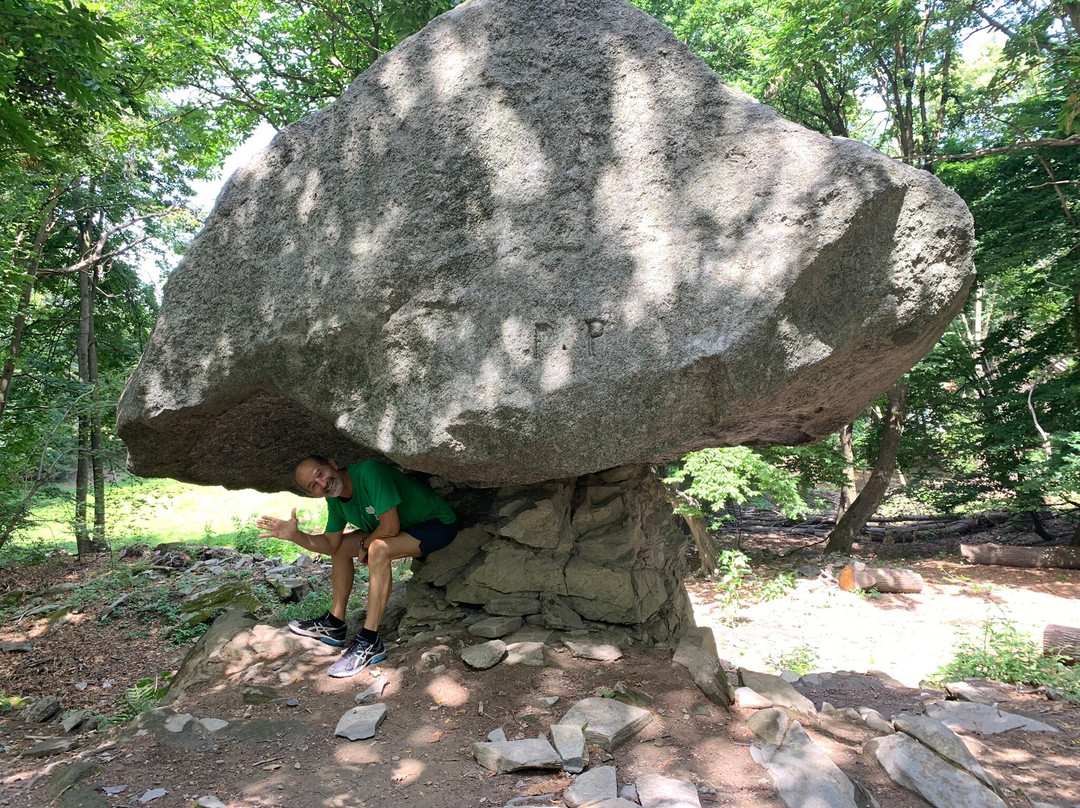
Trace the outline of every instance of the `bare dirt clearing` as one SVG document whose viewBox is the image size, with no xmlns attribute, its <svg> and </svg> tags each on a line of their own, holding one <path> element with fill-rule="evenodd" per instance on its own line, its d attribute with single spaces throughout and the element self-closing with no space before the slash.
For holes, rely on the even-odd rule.
<svg viewBox="0 0 1080 808">
<path fill-rule="evenodd" d="M 153 806 L 190 806 L 198 796 L 214 794 L 229 806 L 419 806 L 500 805 L 527 793 L 559 795 L 569 780 L 565 775 L 490 775 L 472 760 L 468 747 L 499 726 L 511 737 L 536 737 L 579 699 L 608 691 L 618 682 L 653 696 L 656 720 L 612 754 L 593 748 L 590 765 L 616 765 L 620 786 L 643 774 L 660 773 L 698 783 L 702 805 L 780 806 L 774 790 L 748 752 L 753 738 L 745 726 L 748 710 L 727 711 L 708 703 L 667 649 L 631 646 L 617 663 L 576 660 L 558 641 L 548 644 L 544 667 L 504 666 L 477 672 L 462 664 L 456 648 L 474 640 L 457 630 L 394 647 L 379 673 L 389 682 L 382 698 L 390 713 L 373 741 L 348 742 L 332 736 L 335 723 L 376 676 L 368 671 L 349 681 L 327 678 L 324 664 L 310 665 L 284 686 L 273 663 L 252 668 L 243 681 L 217 681 L 187 693 L 175 711 L 233 721 L 233 733 L 202 749 L 170 745 L 153 733 L 114 742 L 105 728 L 82 736 L 73 753 L 39 760 L 23 756 L 39 736 L 60 734 L 57 725 L 29 725 L 10 715 L 0 719 L 0 741 L 4 746 L 0 804 L 30 808 L 50 804 L 50 779 L 78 756 L 99 767 L 85 785 L 128 787 L 96 804 L 127 807 L 153 787 L 168 791 Z M 800 686 L 817 705 L 873 707 L 888 717 L 903 710 L 915 712 L 944 695 L 917 683 L 949 658 L 958 632 L 980 628 L 987 617 L 1004 617 L 1037 635 L 1046 622 L 1080 625 L 1080 571 L 1011 569 L 962 565 L 953 557 L 904 560 L 925 577 L 928 586 L 918 595 L 857 596 L 824 579 L 803 581 L 783 598 L 724 611 L 714 584 L 694 580 L 688 584 L 699 624 L 713 626 L 721 656 L 734 665 L 762 670 L 782 667 L 783 660 L 800 659 L 818 671 L 884 671 L 907 686 L 885 686 L 870 677 Z M 0 654 L 0 685 L 8 696 L 59 696 L 64 709 L 89 708 L 107 715 L 118 713 L 117 695 L 139 679 L 177 667 L 187 649 L 168 646 L 162 628 L 128 615 L 104 628 L 96 620 L 104 605 L 99 603 L 50 626 L 44 616 L 28 617 L 2 628 L 0 641 L 31 643 L 32 651 Z M 1065 807 L 1080 801 L 1080 757 L 1080 710 L 1042 694 L 1002 688 L 1001 706 L 1037 714 L 1063 729 L 1061 734 L 1014 732 L 968 740 L 978 759 L 1008 790 L 1011 805 L 1026 806 L 1029 798 Z M 842 769 L 868 787 L 885 808 L 913 808 L 927 803 L 892 783 L 881 768 L 863 761 L 858 747 L 807 724 L 812 738 Z M 89 580 L 101 566 L 68 560 L 5 571 L 2 589 L 34 589 Z M 754 564 L 755 573 L 764 579 L 815 562 L 815 557 L 801 554 Z M 252 683 L 276 687 L 282 699 L 246 706 L 241 690 Z M 754 556 L 795 547 L 798 543 L 778 535 L 758 538 L 747 549 Z M 882 549 L 895 564 L 898 548 L 868 547 L 860 555 L 873 564 Z M 550 715 L 529 704 L 538 696 L 560 696 Z M 421 655 L 446 645 L 436 665 Z"/>
</svg>

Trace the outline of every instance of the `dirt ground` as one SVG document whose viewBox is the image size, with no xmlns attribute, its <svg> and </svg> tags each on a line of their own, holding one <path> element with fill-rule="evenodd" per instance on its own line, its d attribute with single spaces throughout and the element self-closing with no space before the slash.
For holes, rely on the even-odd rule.
<svg viewBox="0 0 1080 808">
<path fill-rule="evenodd" d="M 63 804 L 47 791 L 51 776 L 77 758 L 99 764 L 87 785 L 128 787 L 101 804 L 129 807 L 151 788 L 169 792 L 150 804 L 162 807 L 191 806 L 199 796 L 214 795 L 230 808 L 271 806 L 383 808 L 387 806 L 501 806 L 521 795 L 560 794 L 570 780 L 565 775 L 491 775 L 471 760 L 469 745 L 501 726 L 510 739 L 540 735 L 577 700 L 609 690 L 618 682 L 653 696 L 656 720 L 612 755 L 593 748 L 590 765 L 615 764 L 621 786 L 644 774 L 659 773 L 696 782 L 703 806 L 780 806 L 774 790 L 748 752 L 753 738 L 744 725 L 749 711 L 709 705 L 683 668 L 671 663 L 671 649 L 630 646 L 620 661 L 605 663 L 576 659 L 561 645 L 547 648 L 544 668 L 502 665 L 484 672 L 467 669 L 455 652 L 463 634 L 389 647 L 390 657 L 379 669 L 344 681 L 325 676 L 331 655 L 284 687 L 270 666 L 246 684 L 272 684 L 284 698 L 261 705 L 244 705 L 239 684 L 190 691 L 175 710 L 233 721 L 245 731 L 204 750 L 163 745 L 153 734 L 117 741 L 106 727 L 82 736 L 77 750 L 60 757 L 36 759 L 23 755 L 39 739 L 60 729 L 0 716 L 0 805 L 35 807 Z M 867 546 L 859 554 L 871 563 L 885 559 L 918 570 L 928 582 L 922 594 L 867 597 L 846 593 L 827 580 L 804 581 L 784 598 L 742 607 L 734 620 L 723 615 L 713 583 L 688 581 L 698 623 L 713 626 L 721 656 L 735 665 L 766 671 L 782 659 L 801 658 L 818 671 L 883 671 L 899 681 L 890 687 L 871 677 L 805 691 L 817 705 L 870 706 L 888 717 L 900 711 L 917 712 L 944 694 L 917 685 L 948 658 L 959 632 L 978 628 L 988 616 L 1002 616 L 1037 634 L 1047 622 L 1080 625 L 1080 571 L 1042 571 L 963 565 L 950 547 L 910 546 L 929 558 L 899 559 L 905 549 Z M 59 695 L 64 709 L 87 708 L 109 716 L 119 711 L 118 695 L 139 679 L 176 668 L 188 649 L 167 646 L 160 629 L 127 616 L 102 631 L 93 608 L 51 628 L 38 616 L 0 627 L 0 641 L 33 643 L 32 652 L 0 653 L 0 688 L 9 696 Z M 1025 806 L 1033 799 L 1067 807 L 1080 801 L 1080 709 L 1041 694 L 1002 687 L 1001 706 L 1038 714 L 1063 730 L 1056 734 L 1017 732 L 966 739 L 980 761 L 1008 791 L 1010 805 Z M 850 776 L 866 785 L 885 808 L 914 808 L 927 803 L 893 784 L 878 766 L 863 763 L 858 746 L 808 725 L 811 736 Z M 390 711 L 374 740 L 351 742 L 332 736 L 337 719 L 354 705 L 354 696 L 379 677 L 388 681 L 382 698 Z M 0 590 L 38 589 L 92 577 L 98 564 L 59 559 L 47 565 L 3 570 Z M 760 576 L 792 571 L 816 560 L 807 554 L 784 555 L 801 542 L 778 534 L 745 543 Z M 550 713 L 530 704 L 539 696 L 559 696 Z M 434 666 L 422 654 L 447 646 Z"/>
</svg>

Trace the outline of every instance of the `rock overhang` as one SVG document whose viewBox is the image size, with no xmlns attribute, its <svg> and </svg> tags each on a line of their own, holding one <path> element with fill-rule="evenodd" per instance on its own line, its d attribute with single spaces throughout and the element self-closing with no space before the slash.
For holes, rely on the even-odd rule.
<svg viewBox="0 0 1080 808">
<path fill-rule="evenodd" d="M 265 152 L 229 180 L 204 228 L 167 284 L 162 314 L 119 408 L 118 426 L 135 473 L 262 489 L 292 488 L 292 465 L 313 451 L 348 462 L 372 455 L 459 481 L 491 486 L 563 478 L 623 464 L 659 462 L 705 446 L 807 442 L 823 437 L 850 419 L 927 353 L 962 304 L 971 276 L 971 218 L 961 201 L 929 175 L 899 164 L 856 142 L 809 132 L 726 86 L 663 27 L 622 0 L 577 3 L 522 0 L 469 0 L 379 60 L 334 105 L 283 130 Z"/>
</svg>

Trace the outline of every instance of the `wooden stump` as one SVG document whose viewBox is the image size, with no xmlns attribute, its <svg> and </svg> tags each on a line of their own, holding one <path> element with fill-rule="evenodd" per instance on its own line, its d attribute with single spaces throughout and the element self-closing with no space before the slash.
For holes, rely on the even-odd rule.
<svg viewBox="0 0 1080 808">
<path fill-rule="evenodd" d="M 966 561 L 973 564 L 994 565 L 1028 568 L 1051 568 L 1080 569 L 1080 548 L 1067 546 L 1005 546 L 994 544 L 961 545 L 961 554 Z"/>
<path fill-rule="evenodd" d="M 1058 655 L 1071 662 L 1080 662 L 1080 627 L 1075 627 L 1050 624 L 1044 628 L 1043 637 L 1043 655 Z"/>
<path fill-rule="evenodd" d="M 856 570 L 851 565 L 845 566 L 838 577 L 839 585 L 846 591 L 875 589 L 883 593 L 917 593 L 922 591 L 924 584 L 922 576 L 910 569 L 868 569 Z"/>
</svg>

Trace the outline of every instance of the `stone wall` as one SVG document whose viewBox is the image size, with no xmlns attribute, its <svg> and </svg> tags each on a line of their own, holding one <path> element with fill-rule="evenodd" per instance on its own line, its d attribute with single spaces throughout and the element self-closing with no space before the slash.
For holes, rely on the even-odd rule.
<svg viewBox="0 0 1080 808">
<path fill-rule="evenodd" d="M 401 630 L 404 634 L 460 617 L 477 608 L 494 615 L 520 615 L 528 622 L 558 629 L 582 628 L 586 623 L 630 625 L 637 639 L 661 643 L 679 635 L 682 628 L 691 624 L 689 601 L 681 583 L 689 571 L 685 557 L 688 540 L 668 501 L 665 487 L 648 467 L 626 466 L 595 474 L 533 486 L 500 488 L 486 514 L 460 532 L 454 544 L 423 562 L 414 561 Z"/>
</svg>

